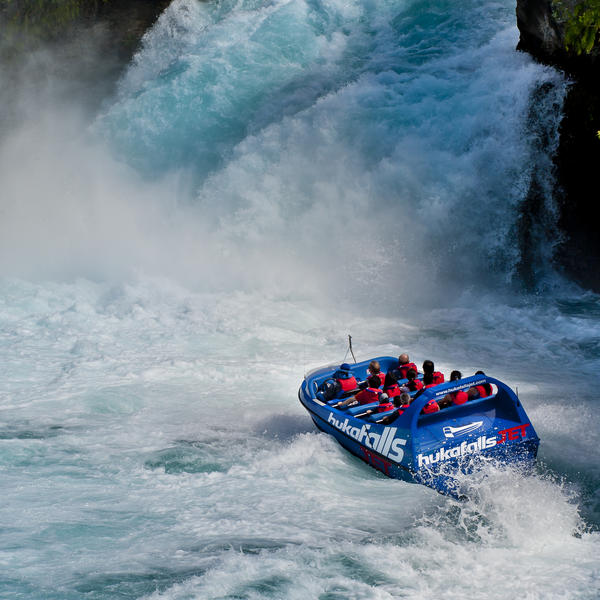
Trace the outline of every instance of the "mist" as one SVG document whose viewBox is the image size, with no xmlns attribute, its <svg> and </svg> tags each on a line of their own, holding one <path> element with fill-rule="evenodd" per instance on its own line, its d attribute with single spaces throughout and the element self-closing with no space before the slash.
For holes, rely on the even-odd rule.
<svg viewBox="0 0 600 600">
<path fill-rule="evenodd" d="M 512 284 L 521 253 L 514 236 L 530 175 L 529 166 L 534 149 L 525 135 L 528 102 L 540 80 L 552 82 L 557 98 L 563 92 L 556 74 L 515 53 L 513 29 L 488 36 L 475 51 L 432 60 L 418 72 L 397 69 L 405 60 L 405 48 L 389 49 L 391 28 L 383 22 L 365 62 L 355 60 L 366 48 L 361 15 L 331 2 L 331 6 L 350 33 L 341 38 L 336 23 L 321 23 L 329 29 L 325 37 L 316 31 L 310 11 L 286 7 L 240 12 L 230 7 L 176 0 L 146 35 L 131 63 L 116 77 L 114 58 L 102 56 L 104 34 L 81 35 L 67 48 L 40 50 L 18 69 L 11 92 L 11 117 L 0 144 L 0 194 L 2 199 L 0 274 L 39 279 L 126 279 L 139 274 L 167 277 L 198 290 L 258 290 L 361 304 L 368 300 L 380 308 L 454 302 L 478 285 L 501 289 Z M 299 55 L 289 64 L 289 50 L 275 34 L 284 22 Z M 273 69 L 265 81 L 264 57 L 287 68 Z M 254 35 L 258 21 L 262 36 Z"/>
</svg>

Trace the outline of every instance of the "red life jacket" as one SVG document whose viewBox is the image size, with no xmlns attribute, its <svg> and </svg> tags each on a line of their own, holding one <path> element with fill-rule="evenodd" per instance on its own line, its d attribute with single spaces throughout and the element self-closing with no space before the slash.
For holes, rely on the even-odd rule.
<svg viewBox="0 0 600 600">
<path fill-rule="evenodd" d="M 380 403 L 378 407 L 377 412 L 380 413 L 388 411 L 394 409 L 394 405 L 392 403 L 386 402 L 388 403 Z"/>
<path fill-rule="evenodd" d="M 341 388 L 342 392 L 346 392 L 351 391 L 357 388 L 357 382 L 355 376 L 351 376 L 346 379 L 335 379 L 339 384 Z"/>
<path fill-rule="evenodd" d="M 445 379 L 444 380 L 444 376 L 441 372 L 437 371 L 433 373 L 433 381 L 435 385 L 439 384 L 444 383 Z"/>
<path fill-rule="evenodd" d="M 417 391 L 423 388 L 423 384 L 421 380 L 417 379 L 413 379 L 415 380 L 409 381 L 405 384 L 411 392 Z"/>
<path fill-rule="evenodd" d="M 359 403 L 361 405 L 368 404 L 374 402 L 378 402 L 381 391 L 376 388 L 370 388 L 370 387 L 362 390 L 356 394 L 355 398 Z"/>
<path fill-rule="evenodd" d="M 389 398 L 392 398 L 398 396 L 402 393 L 398 384 L 394 384 L 389 387 L 384 389 L 383 391 L 387 394 Z"/>
<path fill-rule="evenodd" d="M 423 407 L 422 412 L 422 413 L 427 414 L 434 413 L 440 411 L 440 408 L 436 400 L 431 400 Z M 431 386 L 426 386 L 429 387 L 433 387 Z"/>
<path fill-rule="evenodd" d="M 380 378 L 381 382 L 380 386 L 381 385 L 384 385 L 385 379 L 385 373 L 381 372 L 374 374 L 369 372 L 368 371 L 369 375 L 370 376 L 374 375 Z"/>
<path fill-rule="evenodd" d="M 483 398 L 491 395 L 493 390 L 492 389 L 490 384 L 486 383 L 481 385 L 475 386 L 475 387 L 479 393 L 479 397 Z"/>
<path fill-rule="evenodd" d="M 410 369 L 412 369 L 416 372 L 418 372 L 417 366 L 414 363 L 410 362 L 403 364 L 399 364 L 396 370 L 400 376 L 398 376 L 398 379 L 405 379 L 407 378 L 407 374 Z"/>
<path fill-rule="evenodd" d="M 466 392 L 462 391 L 458 391 L 450 394 L 451 398 L 452 396 L 452 401 L 454 405 L 459 405 L 463 404 L 468 401 L 468 395 Z"/>
</svg>

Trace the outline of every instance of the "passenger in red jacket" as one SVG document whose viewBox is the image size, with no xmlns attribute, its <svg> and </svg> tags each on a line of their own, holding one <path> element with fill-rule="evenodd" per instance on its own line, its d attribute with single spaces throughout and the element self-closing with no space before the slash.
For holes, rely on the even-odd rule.
<svg viewBox="0 0 600 600">
<path fill-rule="evenodd" d="M 416 393 L 413 399 L 416 399 L 424 393 L 428 389 L 434 387 L 439 384 L 434 382 L 433 375 L 430 373 L 425 373 L 423 377 L 423 388 Z M 440 407 L 435 399 L 432 399 L 425 405 L 421 412 L 425 414 L 436 412 L 440 410 Z"/>
<path fill-rule="evenodd" d="M 408 381 L 404 384 L 403 384 L 402 388 L 404 391 L 413 392 L 423 389 L 423 382 L 417 378 L 417 372 L 413 369 L 409 369 L 407 373 L 407 377 Z"/>
<path fill-rule="evenodd" d="M 391 400 L 395 397 L 401 395 L 402 391 L 398 383 L 396 378 L 392 372 L 388 372 L 385 377 L 385 379 L 383 387 L 383 391 Z"/>
<path fill-rule="evenodd" d="M 416 372 L 418 372 L 417 366 L 412 362 L 410 362 L 408 353 L 403 353 L 398 357 L 399 365 L 395 368 L 394 373 L 398 380 L 405 379 L 407 378 L 407 374 L 410 369 L 412 369 Z"/>
<path fill-rule="evenodd" d="M 424 414 L 428 414 L 433 413 L 440 411 L 440 407 L 436 400 L 432 400 L 426 404 L 423 408 L 421 412 Z"/>
<path fill-rule="evenodd" d="M 403 414 L 410 405 L 411 399 L 410 395 L 407 393 L 403 393 L 399 396 L 396 396 L 393 400 L 393 404 L 396 409 L 393 413 L 383 418 L 380 422 L 384 424 L 389 424 L 394 422 L 397 418 Z"/>
<path fill-rule="evenodd" d="M 380 379 L 380 385 L 384 385 L 385 379 L 385 374 L 381 371 L 379 362 L 374 360 L 370 362 L 368 369 L 369 375 L 377 375 Z"/>
<path fill-rule="evenodd" d="M 356 402 L 360 405 L 369 404 L 369 403 L 379 401 L 381 390 L 379 389 L 380 383 L 380 378 L 376 375 L 371 375 L 367 380 L 368 387 L 360 391 L 356 394 L 332 406 L 335 408 L 342 408 Z"/>
<path fill-rule="evenodd" d="M 449 393 L 442 399 L 438 402 L 440 408 L 444 408 L 453 405 L 458 405 L 463 404 L 468 401 L 469 397 L 467 392 L 461 390 Z M 462 379 L 462 375 L 460 371 L 455 370 L 450 373 L 450 381 L 457 381 Z"/>
<path fill-rule="evenodd" d="M 386 412 L 394 409 L 394 404 L 390 401 L 386 393 L 380 393 L 379 406 L 375 409 L 370 409 L 366 412 L 364 416 L 368 416 L 372 414 Z"/>
<path fill-rule="evenodd" d="M 356 390 L 358 386 L 357 381 L 354 375 L 352 374 L 350 365 L 347 363 L 342 363 L 339 368 L 333 375 L 333 377 L 337 383 L 339 388 L 342 393 L 351 391 Z"/>
<path fill-rule="evenodd" d="M 433 378 L 433 382 L 437 385 L 438 384 L 444 383 L 444 375 L 440 372 L 435 370 L 433 361 L 429 360 L 425 360 L 423 364 L 423 371 L 424 375 L 431 374 Z"/>
<path fill-rule="evenodd" d="M 469 389 L 467 393 L 468 393 L 469 399 L 477 399 L 487 397 L 493 394 L 493 389 L 490 383 L 485 383 L 480 385 L 475 386 Z M 475 375 L 485 375 L 484 371 L 476 371 Z"/>
</svg>

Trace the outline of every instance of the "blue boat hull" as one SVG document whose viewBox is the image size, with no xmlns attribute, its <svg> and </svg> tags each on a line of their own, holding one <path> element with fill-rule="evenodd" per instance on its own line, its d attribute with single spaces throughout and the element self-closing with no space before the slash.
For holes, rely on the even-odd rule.
<svg viewBox="0 0 600 600">
<path fill-rule="evenodd" d="M 408 410 L 388 426 L 354 414 L 358 408 L 345 411 L 334 407 L 324 399 L 319 391 L 322 384 L 330 378 L 336 369 L 333 365 L 310 372 L 299 389 L 299 400 L 308 411 L 317 427 L 322 431 L 332 436 L 347 450 L 389 477 L 427 485 L 442 493 L 459 496 L 459 473 L 469 473 L 484 460 L 492 459 L 499 462 L 530 466 L 535 463 L 539 443 L 539 439 L 518 398 L 510 388 L 498 380 L 485 376 L 476 376 L 430 388 L 410 405 Z M 421 410 L 430 400 L 442 397 L 451 392 L 467 388 L 489 382 L 496 390 L 492 396 L 450 407 L 429 415 L 422 414 Z M 368 360 L 351 367 L 358 379 L 365 379 Z M 392 369 L 397 362 L 393 357 L 378 357 L 383 370 Z"/>
</svg>

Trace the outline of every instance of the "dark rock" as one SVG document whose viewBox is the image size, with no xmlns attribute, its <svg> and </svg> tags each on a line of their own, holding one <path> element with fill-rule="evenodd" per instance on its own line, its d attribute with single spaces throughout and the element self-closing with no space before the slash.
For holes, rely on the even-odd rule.
<svg viewBox="0 0 600 600">
<path fill-rule="evenodd" d="M 551 0 L 518 0 L 516 9 L 517 23 L 520 33 L 520 38 L 517 48 L 530 53 L 540 60 L 555 60 L 557 56 L 563 54 L 563 34 L 560 27 L 553 18 Z"/>
<path fill-rule="evenodd" d="M 600 54 L 597 45 L 589 55 L 569 52 L 565 49 L 564 28 L 553 13 L 552 0 L 518 0 L 516 12 L 520 38 L 517 49 L 529 52 L 536 60 L 563 70 L 571 82 L 563 107 L 563 117 L 560 127 L 560 140 L 554 160 L 555 187 L 552 193 L 559 210 L 558 224 L 563 233 L 554 256 L 555 263 L 569 276 L 585 287 L 600 292 L 600 237 L 595 217 L 596 203 L 599 196 L 596 170 L 600 164 L 600 140 L 597 135 L 600 128 Z M 539 182 L 534 178 L 528 198 L 523 209 L 528 211 L 524 224 L 530 219 L 531 199 L 540 196 Z"/>
<path fill-rule="evenodd" d="M 137 48 L 142 37 L 147 30 L 170 3 L 172 0 L 118 0 L 98 4 L 97 13 L 93 16 L 93 20 L 105 23 L 110 31 L 119 56 L 123 62 L 128 62 Z"/>
<path fill-rule="evenodd" d="M 600 129 L 600 86 L 598 80 L 586 79 L 573 83 L 566 98 L 563 109 L 564 115 L 560 129 L 560 142 L 555 159 L 557 183 L 555 192 L 560 211 L 559 225 L 565 235 L 565 239 L 557 249 L 556 260 L 578 283 L 600 293 L 600 230 L 597 215 L 600 186 L 598 182 L 598 169 L 600 165 L 600 140 L 597 133 Z"/>
<path fill-rule="evenodd" d="M 50 88 L 54 89 L 53 102 L 73 101 L 93 112 L 114 92 L 117 81 L 139 46 L 142 38 L 171 0 L 72 0 L 67 3 L 31 0 L 0 0 L 0 80 L 3 84 L 0 88 L 0 135 L 4 134 L 28 117 L 24 110 L 24 99 L 44 98 Z M 69 13 L 60 8 L 63 4 L 72 7 Z"/>
</svg>

